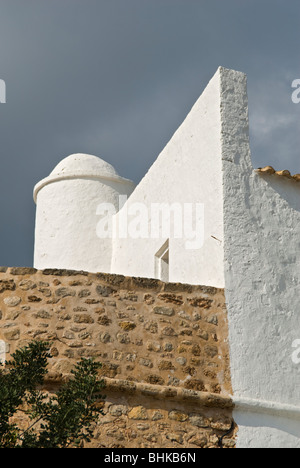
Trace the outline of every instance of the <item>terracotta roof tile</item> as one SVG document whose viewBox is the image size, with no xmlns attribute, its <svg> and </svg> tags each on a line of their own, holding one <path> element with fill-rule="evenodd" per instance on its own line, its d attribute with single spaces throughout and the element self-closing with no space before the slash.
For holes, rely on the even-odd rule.
<svg viewBox="0 0 300 468">
<path fill-rule="evenodd" d="M 297 174 L 293 175 L 287 170 L 276 171 L 272 166 L 265 166 L 267 167 L 257 169 L 256 172 L 262 175 L 273 175 L 283 177 L 294 180 L 297 182 L 300 182 L 300 174 Z"/>
</svg>

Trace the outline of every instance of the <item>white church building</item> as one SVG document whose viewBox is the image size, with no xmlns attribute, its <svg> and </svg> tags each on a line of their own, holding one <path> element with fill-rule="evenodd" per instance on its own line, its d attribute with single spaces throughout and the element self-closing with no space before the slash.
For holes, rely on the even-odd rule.
<svg viewBox="0 0 300 468">
<path fill-rule="evenodd" d="M 34 265 L 36 269 L 56 268 L 102 272 L 161 279 L 165 281 L 212 286 L 225 289 L 229 328 L 231 374 L 235 407 L 235 420 L 239 427 L 238 447 L 300 447 L 300 182 L 300 174 L 293 175 L 287 170 L 277 172 L 271 167 L 256 169 L 252 167 L 249 139 L 247 80 L 245 74 L 220 67 L 184 121 L 138 185 L 120 176 L 111 165 L 96 156 L 75 154 L 63 159 L 49 176 L 35 185 L 36 219 Z"/>
</svg>

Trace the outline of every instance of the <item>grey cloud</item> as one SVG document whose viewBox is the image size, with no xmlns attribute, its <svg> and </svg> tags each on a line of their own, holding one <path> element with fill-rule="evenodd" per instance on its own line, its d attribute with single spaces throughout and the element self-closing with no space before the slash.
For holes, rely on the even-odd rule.
<svg viewBox="0 0 300 468">
<path fill-rule="evenodd" d="M 37 181 L 46 176 L 62 158 L 73 152 L 85 152 L 98 155 L 114 165 L 121 174 L 138 183 L 186 115 L 219 65 L 244 71 L 248 76 L 252 152 L 254 165 L 271 164 L 300 172 L 298 153 L 299 143 L 299 107 L 290 102 L 289 80 L 300 78 L 298 59 L 299 28 L 298 23 L 300 4 L 291 0 L 188 0 L 1 0 L 0 29 L 0 77 L 7 83 L 7 104 L 0 106 L 1 169 L 0 230 L 1 245 L 0 264 L 28 265 L 32 264 L 32 251 L 35 208 L 32 199 L 32 188 Z"/>
</svg>

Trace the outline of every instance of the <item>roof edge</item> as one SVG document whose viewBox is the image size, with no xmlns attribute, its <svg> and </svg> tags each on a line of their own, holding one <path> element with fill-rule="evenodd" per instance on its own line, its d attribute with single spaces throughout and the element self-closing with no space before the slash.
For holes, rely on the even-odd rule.
<svg viewBox="0 0 300 468">
<path fill-rule="evenodd" d="M 274 175 L 279 177 L 283 177 L 287 179 L 293 180 L 297 182 L 300 182 L 300 174 L 298 174 L 292 175 L 290 171 L 289 170 L 285 170 L 277 171 L 271 166 L 265 166 L 267 167 L 256 169 L 255 172 L 261 175 L 267 175 L 265 176 Z"/>
<path fill-rule="evenodd" d="M 70 180 L 81 179 L 105 181 L 115 182 L 130 185 L 135 188 L 135 183 L 128 179 L 124 178 L 120 176 L 108 176 L 102 175 L 75 173 L 72 174 L 58 175 L 51 175 L 43 179 L 36 184 L 33 191 L 33 197 L 35 204 L 37 201 L 37 196 L 39 191 L 47 185 L 63 180 Z"/>
</svg>

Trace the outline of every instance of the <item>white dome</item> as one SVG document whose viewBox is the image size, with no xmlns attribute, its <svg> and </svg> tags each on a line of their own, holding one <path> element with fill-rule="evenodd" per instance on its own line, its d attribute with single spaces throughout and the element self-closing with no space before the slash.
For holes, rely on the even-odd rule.
<svg viewBox="0 0 300 468">
<path fill-rule="evenodd" d="M 69 156 L 62 160 L 54 169 L 48 177 L 40 181 L 34 188 L 34 200 L 36 203 L 38 192 L 45 186 L 51 183 L 61 180 L 81 178 L 102 179 L 117 182 L 127 186 L 131 186 L 133 191 L 134 186 L 133 182 L 120 176 L 111 164 L 110 164 L 96 156 L 78 153 Z"/>
<path fill-rule="evenodd" d="M 120 177 L 112 165 L 108 163 L 100 158 L 96 156 L 85 154 L 80 153 L 76 154 L 73 154 L 67 157 L 60 162 L 51 173 L 50 176 L 91 176 L 98 177 L 115 178 L 119 179 Z"/>
<path fill-rule="evenodd" d="M 112 208 L 116 213 L 120 208 L 120 196 L 129 197 L 134 189 L 134 183 L 121 177 L 110 164 L 95 156 L 84 154 L 72 154 L 61 161 L 55 168 L 48 177 L 39 182 L 34 189 L 34 199 L 36 203 L 36 217 L 34 255 L 34 265 L 40 270 L 47 268 L 57 268 L 73 270 L 83 270 L 91 272 L 110 272 L 113 245 L 111 236 L 99 236 L 98 224 L 103 217 L 99 218 L 104 210 Z"/>
</svg>

